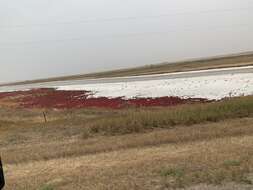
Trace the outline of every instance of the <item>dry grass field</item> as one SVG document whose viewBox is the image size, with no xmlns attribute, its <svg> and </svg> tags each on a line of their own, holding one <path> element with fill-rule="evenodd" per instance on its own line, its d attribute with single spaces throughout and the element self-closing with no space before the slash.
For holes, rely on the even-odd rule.
<svg viewBox="0 0 253 190">
<path fill-rule="evenodd" d="M 3 158 L 7 186 L 5 190 L 21 189 L 42 190 L 72 189 L 103 190 L 109 189 L 122 190 L 126 189 L 155 190 L 176 189 L 199 190 L 229 190 L 233 189 L 248 190 L 253 189 L 253 97 L 242 97 L 204 104 L 191 104 L 173 107 L 161 108 L 129 108 L 112 110 L 108 109 L 70 109 L 66 110 L 48 109 L 29 109 L 10 107 L 2 103 L 0 109 L 0 151 Z M 42 113 L 46 114 L 47 121 L 46 123 Z"/>
</svg>

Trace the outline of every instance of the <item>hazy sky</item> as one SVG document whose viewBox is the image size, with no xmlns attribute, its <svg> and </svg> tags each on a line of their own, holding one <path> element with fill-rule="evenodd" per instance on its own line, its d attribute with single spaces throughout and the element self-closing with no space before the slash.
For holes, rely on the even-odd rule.
<svg viewBox="0 0 253 190">
<path fill-rule="evenodd" d="M 158 63 L 162 62 L 240 52 L 253 50 L 253 0 L 247 0 L 123 0 L 21 0 L 0 0 L 0 83 L 3 82 L 84 73 Z"/>
</svg>

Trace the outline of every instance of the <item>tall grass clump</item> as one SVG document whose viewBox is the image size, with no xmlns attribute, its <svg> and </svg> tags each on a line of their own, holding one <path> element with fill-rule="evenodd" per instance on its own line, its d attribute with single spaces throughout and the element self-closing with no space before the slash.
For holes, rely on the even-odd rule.
<svg viewBox="0 0 253 190">
<path fill-rule="evenodd" d="M 102 133 L 110 135 L 117 134 L 124 134 L 136 132 L 142 132 L 149 129 L 158 128 L 171 128 L 176 125 L 180 125 L 185 126 L 207 122 L 216 122 L 228 119 L 236 118 L 249 117 L 253 115 L 253 95 L 248 97 L 244 97 L 227 99 L 221 101 L 203 104 L 190 104 L 181 106 L 164 108 L 154 109 L 142 108 L 134 109 L 130 109 L 126 111 L 119 112 L 119 113 L 106 118 L 99 119 L 95 121 L 90 124 L 91 132 L 96 133 Z"/>
</svg>

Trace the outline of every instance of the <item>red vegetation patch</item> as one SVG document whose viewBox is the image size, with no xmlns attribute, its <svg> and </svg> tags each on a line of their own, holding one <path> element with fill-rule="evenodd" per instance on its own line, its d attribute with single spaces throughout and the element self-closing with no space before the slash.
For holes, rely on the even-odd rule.
<svg viewBox="0 0 253 190">
<path fill-rule="evenodd" d="M 135 106 L 139 107 L 141 106 L 145 107 L 150 106 L 172 106 L 182 104 L 198 102 L 207 102 L 207 99 L 182 99 L 178 97 L 172 97 L 150 98 L 138 98 L 126 100 L 121 97 L 117 98 L 110 98 L 104 97 L 96 98 L 88 97 L 90 92 L 84 91 L 63 91 L 52 89 L 33 89 L 35 90 L 12 92 L 0 93 L 0 99 L 6 99 L 14 101 L 21 107 L 28 108 L 57 108 L 61 109 L 74 108 L 97 107 L 108 108 L 114 108 L 114 109 L 127 107 L 130 106 Z"/>
</svg>

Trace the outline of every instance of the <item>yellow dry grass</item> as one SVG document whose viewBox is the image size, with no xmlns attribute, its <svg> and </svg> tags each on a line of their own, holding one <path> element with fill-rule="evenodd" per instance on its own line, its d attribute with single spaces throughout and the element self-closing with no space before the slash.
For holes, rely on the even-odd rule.
<svg viewBox="0 0 253 190">
<path fill-rule="evenodd" d="M 174 107 L 169 110 L 165 108 L 151 108 L 145 111 L 141 109 L 113 110 L 92 109 L 68 110 L 31 110 L 0 107 L 0 151 L 3 158 L 7 183 L 6 190 L 25 189 L 37 190 L 74 189 L 109 189 L 121 190 L 130 189 L 138 189 L 143 190 L 189 188 L 200 190 L 204 189 L 208 190 L 212 189 L 225 190 L 229 188 L 242 189 L 252 188 L 253 160 L 253 120 L 251 112 L 251 97 L 244 97 L 242 101 L 238 99 L 230 100 L 230 103 L 213 103 L 205 105 L 188 105 L 180 107 Z M 131 111 L 142 117 L 142 121 L 147 120 L 148 122 L 161 119 L 164 113 L 166 117 L 175 111 L 180 117 L 174 116 L 182 121 L 188 118 L 190 110 L 190 116 L 194 118 L 199 109 L 204 110 L 213 117 L 217 118 L 216 110 L 218 106 L 220 110 L 220 118 L 209 120 L 203 118 L 192 123 L 184 122 L 175 123 L 166 127 L 164 121 L 153 127 L 142 130 L 114 133 L 93 132 L 88 128 L 100 121 L 109 120 L 119 117 L 122 125 L 126 124 L 122 117 L 131 117 Z M 48 123 L 44 122 L 42 111 L 47 113 Z M 154 118 L 145 117 L 145 113 Z M 117 121 L 117 126 L 121 123 Z"/>
<path fill-rule="evenodd" d="M 248 170 L 252 169 L 252 156 L 253 136 L 244 136 L 242 137 L 229 137 L 207 141 L 202 141 L 183 144 L 169 144 L 152 147 L 125 149 L 103 153 L 67 158 L 62 158 L 43 161 L 45 160 L 15 165 L 6 165 L 8 189 L 37 189 L 44 184 L 50 185 L 58 189 L 161 189 L 179 187 L 196 183 L 219 183 L 226 179 L 231 181 L 231 178 L 240 182 L 247 181 L 247 175 Z M 184 172 L 182 179 L 177 179 L 177 176 L 164 176 L 160 173 L 169 168 L 182 169 Z M 224 166 L 224 162 L 231 159 L 239 160 L 241 165 L 229 169 Z"/>
</svg>

